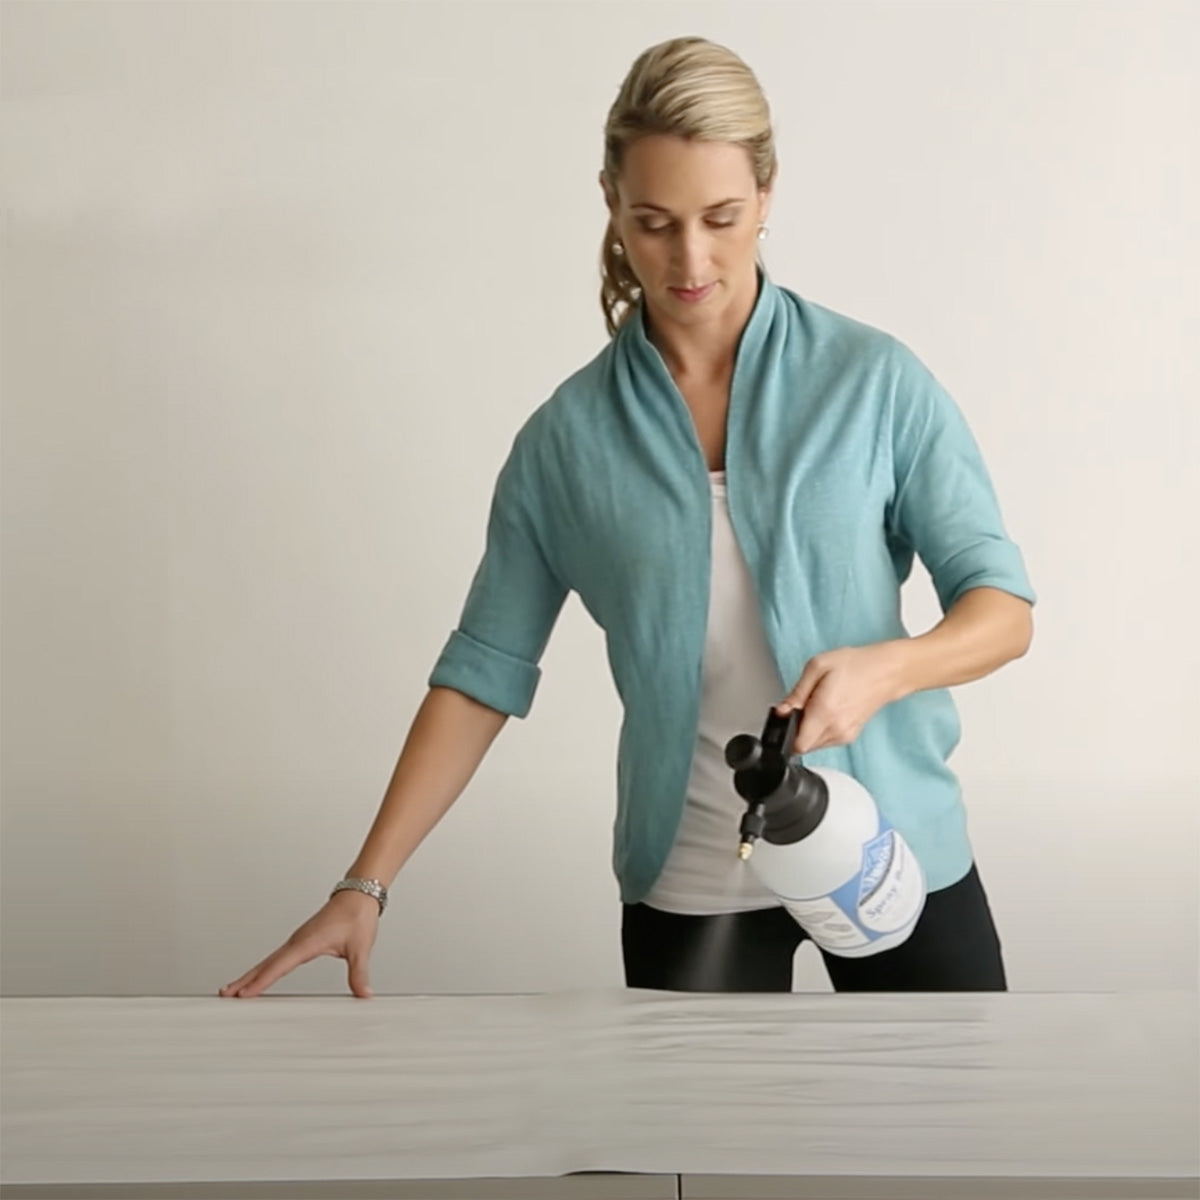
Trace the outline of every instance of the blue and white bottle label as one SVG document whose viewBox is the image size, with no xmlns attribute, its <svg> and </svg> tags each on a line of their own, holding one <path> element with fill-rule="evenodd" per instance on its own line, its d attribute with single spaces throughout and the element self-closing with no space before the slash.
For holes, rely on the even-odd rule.
<svg viewBox="0 0 1200 1200">
<path fill-rule="evenodd" d="M 890 824 L 881 818 L 880 831 L 863 846 L 861 868 L 845 884 L 826 896 L 812 899 L 783 897 L 784 904 L 817 945 L 832 952 L 863 947 L 901 931 L 914 923 L 922 908 L 925 896 L 924 875 L 907 842 Z"/>
</svg>

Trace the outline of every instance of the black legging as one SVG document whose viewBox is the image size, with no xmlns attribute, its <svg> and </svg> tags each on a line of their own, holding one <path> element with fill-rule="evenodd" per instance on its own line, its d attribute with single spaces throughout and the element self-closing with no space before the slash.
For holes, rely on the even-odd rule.
<svg viewBox="0 0 1200 1200">
<path fill-rule="evenodd" d="M 676 915 L 640 904 L 623 906 L 621 937 L 627 986 L 662 990 L 728 992 L 788 992 L 792 990 L 793 954 L 807 935 L 783 907 L 716 915 Z M 927 895 L 925 907 L 910 937 L 896 948 L 859 958 L 846 958 L 820 951 L 835 991 L 1007 991 L 1000 943 L 982 884 L 974 864 L 962 881 Z"/>
</svg>

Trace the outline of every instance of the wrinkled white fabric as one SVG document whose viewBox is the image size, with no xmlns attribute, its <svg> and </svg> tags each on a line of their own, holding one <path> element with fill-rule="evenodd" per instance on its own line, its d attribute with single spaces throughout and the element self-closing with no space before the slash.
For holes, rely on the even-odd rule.
<svg viewBox="0 0 1200 1200">
<path fill-rule="evenodd" d="M 682 994 L 621 989 L 532 995 L 458 996 L 191 998 L 45 998 L 0 1000 L 3 1044 L 2 1171 L 5 1183 L 544 1176 L 584 1170 L 765 1174 L 1186 1176 L 1198 1170 L 1196 997 L 1185 994 L 975 995 Z"/>
</svg>

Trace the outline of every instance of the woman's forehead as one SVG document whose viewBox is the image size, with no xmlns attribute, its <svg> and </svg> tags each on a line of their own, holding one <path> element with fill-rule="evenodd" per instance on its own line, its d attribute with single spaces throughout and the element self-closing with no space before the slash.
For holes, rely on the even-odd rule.
<svg viewBox="0 0 1200 1200">
<path fill-rule="evenodd" d="M 749 199 L 755 190 L 749 155 L 745 148 L 735 143 L 690 141 L 681 138 L 652 135 L 641 139 L 628 148 L 622 164 L 620 187 L 623 197 L 630 207 L 648 205 L 666 210 L 680 208 L 704 210 L 721 206 L 732 201 Z"/>
</svg>

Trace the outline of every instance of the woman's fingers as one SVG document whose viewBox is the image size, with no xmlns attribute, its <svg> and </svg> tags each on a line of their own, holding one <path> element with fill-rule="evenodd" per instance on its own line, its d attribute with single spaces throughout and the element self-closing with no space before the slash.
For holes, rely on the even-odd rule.
<svg viewBox="0 0 1200 1200">
<path fill-rule="evenodd" d="M 237 996 L 245 998 L 256 996 L 296 968 L 318 956 L 319 952 L 310 943 L 302 942 L 292 943 L 290 940 L 237 980 L 221 989 L 219 994 L 223 996 Z"/>
</svg>

